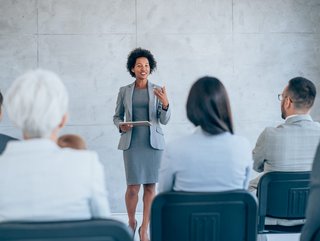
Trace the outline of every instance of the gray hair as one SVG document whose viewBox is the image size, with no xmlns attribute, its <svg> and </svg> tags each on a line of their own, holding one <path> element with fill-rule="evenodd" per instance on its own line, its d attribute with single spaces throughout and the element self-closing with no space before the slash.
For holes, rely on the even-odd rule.
<svg viewBox="0 0 320 241">
<path fill-rule="evenodd" d="M 22 130 L 24 134 L 30 138 L 48 138 L 56 127 L 61 123 L 63 116 L 67 113 L 68 105 L 68 94 L 66 88 L 60 79 L 55 73 L 45 70 L 38 69 L 38 70 L 31 71 L 17 78 L 9 88 L 5 96 L 6 102 L 6 108 L 10 119 Z"/>
</svg>

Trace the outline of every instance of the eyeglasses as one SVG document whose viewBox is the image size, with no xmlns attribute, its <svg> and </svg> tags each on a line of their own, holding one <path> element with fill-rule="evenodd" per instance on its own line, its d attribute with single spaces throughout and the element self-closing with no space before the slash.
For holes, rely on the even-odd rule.
<svg viewBox="0 0 320 241">
<path fill-rule="evenodd" d="M 284 94 L 278 94 L 278 100 L 281 101 L 285 98 L 283 95 Z"/>
<path fill-rule="evenodd" d="M 285 96 L 282 94 L 278 94 L 278 99 L 279 101 L 283 101 L 285 98 L 289 98 L 290 102 L 294 103 L 292 102 L 295 102 L 289 97 L 291 96 Z"/>
</svg>

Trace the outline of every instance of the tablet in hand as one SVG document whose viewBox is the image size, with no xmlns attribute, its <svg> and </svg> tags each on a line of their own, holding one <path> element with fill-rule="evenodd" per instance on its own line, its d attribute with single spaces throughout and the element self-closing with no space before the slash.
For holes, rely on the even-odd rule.
<svg viewBox="0 0 320 241">
<path fill-rule="evenodd" d="M 150 126 L 152 125 L 151 122 L 147 121 L 132 121 L 130 122 L 120 122 L 119 125 L 125 125 L 140 126 Z"/>
</svg>

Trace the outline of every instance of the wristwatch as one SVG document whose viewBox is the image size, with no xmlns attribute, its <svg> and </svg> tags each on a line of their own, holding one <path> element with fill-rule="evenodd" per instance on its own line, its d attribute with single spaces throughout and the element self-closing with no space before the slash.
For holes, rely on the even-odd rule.
<svg viewBox="0 0 320 241">
<path fill-rule="evenodd" d="M 165 111 L 167 111 L 169 107 L 169 103 L 166 107 L 162 106 L 162 109 Z"/>
</svg>

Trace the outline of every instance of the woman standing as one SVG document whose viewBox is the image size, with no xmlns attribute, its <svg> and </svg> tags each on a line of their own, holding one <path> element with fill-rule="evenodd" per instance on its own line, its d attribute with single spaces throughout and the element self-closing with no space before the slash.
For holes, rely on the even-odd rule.
<svg viewBox="0 0 320 241">
<path fill-rule="evenodd" d="M 138 231 L 140 240 L 144 241 L 148 240 L 148 236 L 147 232 L 149 221 L 150 210 L 151 204 L 155 194 L 155 185 L 158 181 L 158 172 L 163 150 L 165 145 L 163 133 L 160 124 L 167 124 L 170 118 L 170 109 L 165 87 L 160 87 L 148 81 L 148 76 L 156 69 L 156 62 L 150 51 L 140 48 L 136 48 L 129 54 L 127 62 L 127 69 L 131 76 L 135 78 L 134 82 L 126 86 L 120 88 L 117 100 L 115 112 L 113 120 L 121 135 L 118 149 L 123 150 L 123 154 L 127 184 L 127 188 L 125 198 L 130 227 L 135 231 L 137 226 L 137 222 L 135 218 L 135 214 L 138 201 L 138 194 L 142 183 L 143 185 L 143 218 L 142 223 Z M 149 121 L 152 126 L 135 126 L 128 124 L 120 124 L 124 121 L 124 117 L 126 121 Z"/>
</svg>

